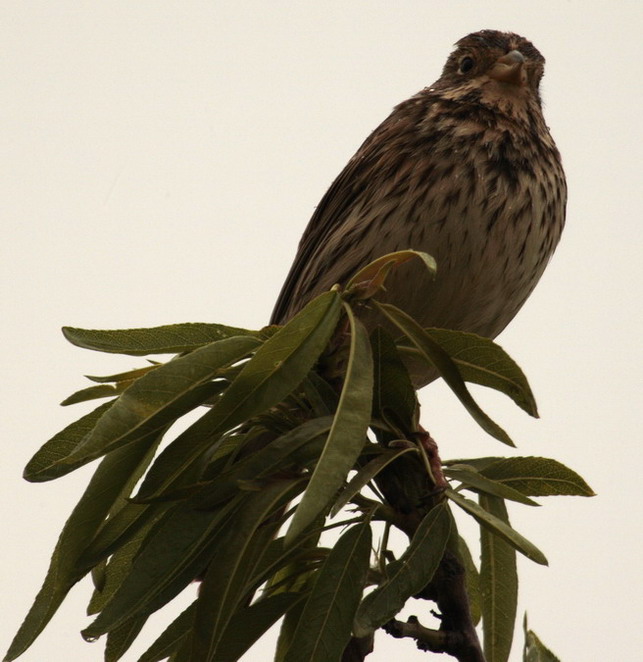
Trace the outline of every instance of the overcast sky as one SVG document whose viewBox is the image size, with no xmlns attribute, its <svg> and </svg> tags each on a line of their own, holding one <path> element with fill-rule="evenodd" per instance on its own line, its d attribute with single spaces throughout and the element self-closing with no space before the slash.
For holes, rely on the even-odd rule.
<svg viewBox="0 0 643 662">
<path fill-rule="evenodd" d="M 40 586 L 59 531 L 94 469 L 94 465 L 56 482 L 33 486 L 21 480 L 22 467 L 41 444 L 87 409 L 66 410 L 56 403 L 85 384 L 82 374 L 108 374 L 140 365 L 140 360 L 88 352 L 68 345 L 58 331 L 63 324 L 93 328 L 122 328 L 188 321 L 210 321 L 250 327 L 264 326 L 314 206 L 360 143 L 398 102 L 435 81 L 455 40 L 480 28 L 511 30 L 530 38 L 548 59 L 543 89 L 546 117 L 564 158 L 570 190 L 567 227 L 560 247 L 535 294 L 499 341 L 528 373 L 542 416 L 534 422 L 498 395 L 479 394 L 487 409 L 517 440 L 517 454 L 553 456 L 580 472 L 599 495 L 593 499 L 549 498 L 541 509 L 511 508 L 512 524 L 548 554 L 549 569 L 520 559 L 520 610 L 529 610 L 530 624 L 563 661 L 640 659 L 643 642 L 641 624 L 641 371 L 641 267 L 643 194 L 641 156 L 643 3 L 638 0 L 541 0 L 537 2 L 231 1 L 162 0 L 21 2 L 0 3 L 1 165 L 3 372 L 1 387 L 3 543 L 1 547 L 0 648 L 5 650 Z M 509 450 L 480 431 L 441 384 L 423 390 L 423 421 L 440 443 L 443 457 L 503 454 Z M 87 581 L 77 586 L 46 631 L 23 658 L 24 662 L 102 660 L 103 643 L 85 644 L 79 636 L 91 587 Z M 394 653 L 408 662 L 433 658 L 382 634 L 368 662 L 385 662 Z M 243 661 L 265 662 L 269 642 L 251 651 Z M 168 618 L 152 619 L 150 639 Z M 137 645 L 123 660 L 134 661 L 145 646 Z M 520 641 L 515 645 L 512 660 L 521 660 Z"/>
</svg>

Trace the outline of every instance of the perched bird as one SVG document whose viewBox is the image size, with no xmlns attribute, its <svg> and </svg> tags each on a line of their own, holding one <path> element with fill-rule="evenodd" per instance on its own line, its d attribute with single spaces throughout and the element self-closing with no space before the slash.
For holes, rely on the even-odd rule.
<svg viewBox="0 0 643 662">
<path fill-rule="evenodd" d="M 560 156 L 543 117 L 539 86 L 544 70 L 544 57 L 527 39 L 514 34 L 484 29 L 459 40 L 436 83 L 403 102 L 372 132 L 328 190 L 310 220 L 274 310 L 272 323 L 284 324 L 312 298 L 337 283 L 344 284 L 359 269 L 381 255 L 408 248 L 429 253 L 437 261 L 437 276 L 433 280 L 420 262 L 414 260 L 398 267 L 387 277 L 386 290 L 379 298 L 400 307 L 425 327 L 440 327 L 476 333 L 491 339 L 501 332 L 516 314 L 538 282 L 560 238 L 565 218 L 566 184 Z M 366 307 L 362 318 L 370 328 L 382 322 L 378 313 Z M 413 377 L 418 387 L 436 376 L 428 367 Z"/>
</svg>

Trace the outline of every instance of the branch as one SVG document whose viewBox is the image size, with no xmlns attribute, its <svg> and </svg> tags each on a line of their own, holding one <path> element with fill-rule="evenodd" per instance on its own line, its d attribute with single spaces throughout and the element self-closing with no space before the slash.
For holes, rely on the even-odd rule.
<svg viewBox="0 0 643 662">
<path fill-rule="evenodd" d="M 406 637 L 415 639 L 419 650 L 441 653 L 446 651 L 449 646 L 449 640 L 459 636 L 458 633 L 451 633 L 427 628 L 421 625 L 416 616 L 410 616 L 407 622 L 405 622 L 393 619 L 383 626 L 384 631 L 395 638 L 404 638 Z"/>
<path fill-rule="evenodd" d="M 447 549 L 433 578 L 430 583 L 418 597 L 435 601 L 440 612 L 441 624 L 439 632 L 448 635 L 446 647 L 441 650 L 453 656 L 460 662 L 486 662 L 471 617 L 465 581 L 465 571 L 458 557 L 452 552 Z"/>
<path fill-rule="evenodd" d="M 439 630 L 431 630 L 422 626 L 415 617 L 406 622 L 391 621 L 385 630 L 394 636 L 415 638 L 421 650 L 451 654 L 460 662 L 486 662 L 470 615 L 469 600 L 465 583 L 465 570 L 457 555 L 447 548 L 433 579 L 416 597 L 434 601 L 439 609 L 441 622 Z M 427 511 L 444 498 L 443 491 L 446 481 L 443 475 L 437 445 L 427 432 L 420 428 L 416 436 L 426 455 L 426 465 L 417 456 L 407 455 L 401 457 L 379 474 L 377 483 L 388 504 L 398 514 L 392 521 L 411 538 Z"/>
<path fill-rule="evenodd" d="M 484 658 L 478 646 L 471 646 L 466 636 L 460 632 L 429 629 L 421 625 L 416 616 L 410 616 L 407 622 L 392 620 L 383 627 L 386 632 L 396 638 L 410 637 L 416 640 L 416 644 L 419 650 L 440 653 L 446 653 L 452 655 L 461 662 L 484 662 Z"/>
</svg>

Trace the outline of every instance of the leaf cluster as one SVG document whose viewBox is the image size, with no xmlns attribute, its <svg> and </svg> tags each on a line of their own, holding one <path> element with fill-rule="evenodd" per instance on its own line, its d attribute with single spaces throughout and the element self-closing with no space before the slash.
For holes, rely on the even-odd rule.
<svg viewBox="0 0 643 662">
<path fill-rule="evenodd" d="M 516 552 L 545 565 L 545 555 L 510 525 L 505 501 L 535 506 L 534 496 L 593 494 L 575 472 L 549 458 L 491 457 L 445 461 L 441 486 L 423 445 L 417 400 L 406 365 L 409 356 L 433 366 L 484 432 L 511 446 L 510 436 L 480 408 L 466 385 L 469 381 L 501 391 L 532 416 L 537 414 L 534 398 L 521 369 L 496 343 L 474 335 L 441 329 L 423 329 L 402 310 L 375 300 L 389 270 L 408 259 L 421 259 L 430 271 L 435 267 L 429 256 L 406 251 L 383 257 L 357 274 L 343 292 L 336 288 L 317 297 L 284 326 L 252 331 L 215 324 L 182 324 L 146 329 L 102 331 L 65 328 L 66 339 L 82 348 L 140 356 L 174 353 L 173 358 L 114 375 L 88 378 L 95 384 L 72 394 L 63 404 L 111 398 L 55 435 L 35 455 L 24 470 L 27 481 L 54 480 L 94 460 L 101 459 L 88 487 L 62 529 L 45 581 L 4 659 L 17 659 L 42 631 L 75 583 L 90 573 L 95 587 L 88 611 L 96 618 L 82 633 L 88 641 L 106 635 L 105 661 L 115 662 L 125 653 L 153 612 L 164 607 L 194 581 L 200 582 L 194 600 L 139 658 L 139 662 L 235 661 L 276 622 L 283 618 L 275 661 L 341 661 L 348 646 L 371 640 L 375 630 L 391 623 L 410 597 L 433 596 L 431 586 L 447 553 L 455 556 L 465 570 L 467 592 L 474 624 L 482 616 L 485 658 L 490 662 L 508 659 L 517 602 Z M 481 560 L 478 568 L 458 531 L 451 507 L 475 519 L 481 531 Z M 390 528 L 399 528 L 410 538 L 406 549 L 397 559 L 388 545 Z M 379 308 L 383 325 L 368 332 L 359 318 L 363 305 Z M 530 661 L 540 644 L 531 632 Z M 342 529 L 331 545 L 326 531 Z M 175 433 L 177 421 L 187 422 Z"/>
</svg>

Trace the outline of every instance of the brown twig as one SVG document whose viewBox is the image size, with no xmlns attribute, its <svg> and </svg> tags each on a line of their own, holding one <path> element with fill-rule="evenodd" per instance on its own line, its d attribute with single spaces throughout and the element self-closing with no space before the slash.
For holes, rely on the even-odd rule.
<svg viewBox="0 0 643 662">
<path fill-rule="evenodd" d="M 461 662 L 485 662 L 479 647 L 470 646 L 466 636 L 460 632 L 429 629 L 420 624 L 416 616 L 410 616 L 407 622 L 392 620 L 383 627 L 386 632 L 396 638 L 408 637 L 415 639 L 418 649 L 438 653 L 446 653 L 452 655 Z"/>
<path fill-rule="evenodd" d="M 406 622 L 393 620 L 383 628 L 393 636 L 414 638 L 421 650 L 452 655 L 460 662 L 486 662 L 471 616 L 465 582 L 465 570 L 456 553 L 448 547 L 432 580 L 416 597 L 434 601 L 439 609 L 441 624 L 438 630 L 423 627 L 415 617 Z M 444 499 L 443 490 L 448 485 L 443 473 L 437 444 L 426 431 L 420 428 L 415 437 L 425 453 L 425 460 L 410 454 L 401 457 L 378 476 L 377 483 L 388 504 L 398 515 L 392 521 L 411 538 L 427 511 Z"/>
<path fill-rule="evenodd" d="M 449 639 L 458 636 L 456 633 L 450 633 L 438 630 L 430 629 L 422 626 L 416 616 L 410 616 L 407 622 L 400 621 L 394 619 L 390 621 L 383 626 L 384 631 L 395 638 L 402 638 L 406 637 L 415 639 L 417 644 L 418 649 L 426 651 L 437 652 L 441 653 L 446 651 L 449 646 Z"/>
<path fill-rule="evenodd" d="M 436 603 L 440 612 L 441 623 L 439 632 L 447 635 L 444 643 L 445 647 L 439 652 L 445 652 L 453 656 L 460 662 L 486 662 L 471 616 L 468 595 L 466 589 L 464 568 L 458 557 L 451 551 L 447 549 L 431 582 L 417 597 L 432 600 Z"/>
<path fill-rule="evenodd" d="M 417 440 L 427 458 L 428 466 L 435 490 L 441 491 L 447 488 L 448 484 L 443 472 L 441 459 L 439 453 L 438 445 L 428 432 L 419 425 L 419 430 L 416 434 Z"/>
</svg>

